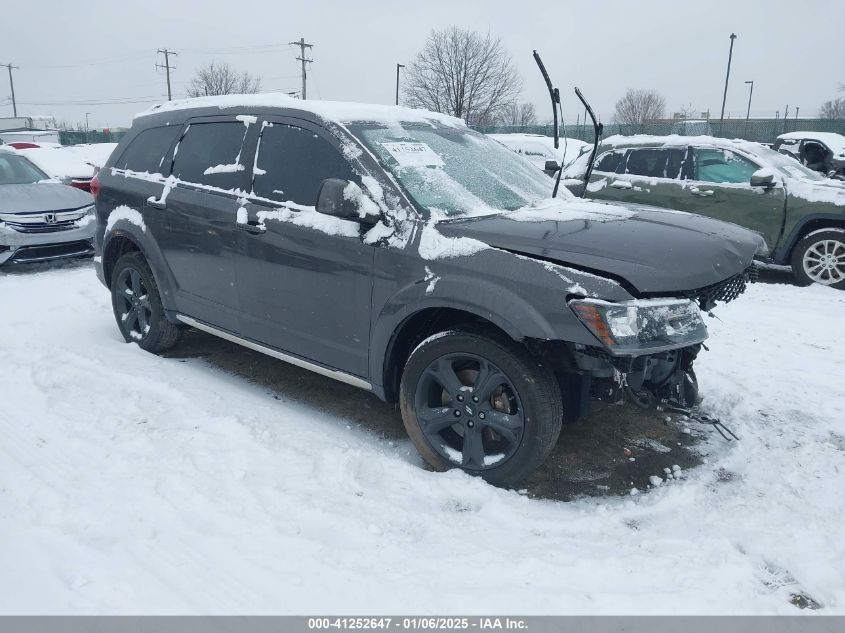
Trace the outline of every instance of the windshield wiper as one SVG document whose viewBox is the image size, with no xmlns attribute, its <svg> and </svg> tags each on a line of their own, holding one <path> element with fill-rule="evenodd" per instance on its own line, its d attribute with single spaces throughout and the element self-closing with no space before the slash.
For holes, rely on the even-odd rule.
<svg viewBox="0 0 845 633">
<path fill-rule="evenodd" d="M 559 127 L 558 110 L 560 107 L 560 94 L 558 89 L 553 86 L 549 75 L 537 51 L 533 50 L 533 56 L 539 68 L 547 86 L 550 95 L 552 106 L 553 116 L 554 149 L 559 149 Z M 552 194 L 552 198 L 556 197 L 559 187 L 560 180 L 562 172 L 562 164 L 558 170 L 558 172 Z"/>
<path fill-rule="evenodd" d="M 587 166 L 584 177 L 584 188 L 581 194 L 582 199 L 587 191 L 587 185 L 589 182 L 600 138 L 603 132 L 603 124 L 598 122 L 591 107 L 584 97 L 579 88 L 575 86 L 575 92 L 587 111 L 592 121 L 594 129 L 594 139 L 593 148 Z"/>
</svg>

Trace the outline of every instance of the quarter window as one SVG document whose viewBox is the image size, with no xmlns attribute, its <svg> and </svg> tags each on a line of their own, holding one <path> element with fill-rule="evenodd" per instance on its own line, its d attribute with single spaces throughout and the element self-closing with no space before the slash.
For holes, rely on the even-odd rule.
<svg viewBox="0 0 845 633">
<path fill-rule="evenodd" d="M 277 202 L 291 202 L 305 206 L 315 206 L 321 184 L 325 179 L 334 178 L 353 180 L 355 175 L 350 165 L 338 149 L 327 140 L 311 131 L 295 126 L 277 123 L 267 123 L 261 132 L 253 181 L 253 194 Z"/>
<path fill-rule="evenodd" d="M 240 122 L 191 123 L 177 146 L 172 173 L 181 180 L 190 183 L 202 184 L 228 190 L 242 188 L 245 169 L 241 155 L 249 127 Z"/>
<path fill-rule="evenodd" d="M 174 140 L 181 129 L 181 126 L 165 126 L 167 127 L 150 128 L 139 133 L 130 143 L 114 166 L 119 169 L 124 169 L 139 172 L 160 173 L 164 174 L 169 173 L 170 163 L 170 150 Z"/>
<path fill-rule="evenodd" d="M 615 173 L 622 162 L 625 154 L 624 151 L 611 151 L 600 156 L 597 161 L 595 166 L 594 171 L 609 173 Z"/>
<path fill-rule="evenodd" d="M 695 152 L 695 180 L 704 182 L 723 183 L 749 183 L 752 174 L 760 168 L 754 163 L 730 150 L 716 149 L 705 149 L 697 148 Z"/>
</svg>

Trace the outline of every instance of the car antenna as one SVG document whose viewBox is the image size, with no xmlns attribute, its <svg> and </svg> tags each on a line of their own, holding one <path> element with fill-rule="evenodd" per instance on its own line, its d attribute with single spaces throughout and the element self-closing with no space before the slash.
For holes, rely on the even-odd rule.
<svg viewBox="0 0 845 633">
<path fill-rule="evenodd" d="M 560 94 L 558 89 L 553 86 L 549 75 L 544 65 L 538 52 L 534 49 L 533 56 L 542 74 L 548 89 L 551 99 L 553 114 L 554 147 L 557 151 L 559 147 L 559 127 L 558 110 L 560 107 Z M 553 190 L 552 198 L 556 197 L 559 187 L 560 179 L 562 172 L 562 166 L 558 169 L 558 173 Z"/>
<path fill-rule="evenodd" d="M 594 140 L 593 147 L 584 176 L 584 188 L 581 194 L 581 198 L 585 195 L 593 167 L 600 138 L 603 132 L 603 124 L 598 122 L 594 113 L 591 107 L 583 95 L 578 87 L 575 87 L 575 92 L 587 111 L 592 121 L 594 130 Z"/>
</svg>

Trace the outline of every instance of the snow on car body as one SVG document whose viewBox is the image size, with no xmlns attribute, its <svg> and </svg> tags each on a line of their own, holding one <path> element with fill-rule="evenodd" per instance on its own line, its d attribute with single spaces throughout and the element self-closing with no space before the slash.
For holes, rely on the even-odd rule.
<svg viewBox="0 0 845 633">
<path fill-rule="evenodd" d="M 553 161 L 565 166 L 578 157 L 581 152 L 591 145 L 581 140 L 563 138 L 559 140 L 559 147 L 555 150 L 554 139 L 550 137 L 536 134 L 516 133 L 498 133 L 487 135 L 515 152 L 524 156 L 536 166 L 551 176 L 556 170 L 546 170 L 546 162 Z"/>
<path fill-rule="evenodd" d="M 406 427 L 419 452 L 437 469 L 460 467 L 500 485 L 521 481 L 541 463 L 556 440 L 562 420 L 574 420 L 587 408 L 591 393 L 617 400 L 627 389 L 688 406 L 698 399 L 692 364 L 707 333 L 699 309 L 733 297 L 743 289 L 762 239 L 739 227 L 694 216 L 575 200 L 567 193 L 548 201 L 552 183 L 528 162 L 453 117 L 409 108 L 299 100 L 266 93 L 168 102 L 141 114 L 96 179 L 98 275 L 112 292 L 115 315 L 124 337 L 153 352 L 175 344 L 180 322 L 400 402 Z"/>
</svg>

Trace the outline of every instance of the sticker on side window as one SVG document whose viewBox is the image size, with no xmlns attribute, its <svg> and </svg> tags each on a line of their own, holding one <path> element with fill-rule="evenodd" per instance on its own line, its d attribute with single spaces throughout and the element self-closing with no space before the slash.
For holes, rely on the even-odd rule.
<svg viewBox="0 0 845 633">
<path fill-rule="evenodd" d="M 400 167 L 437 167 L 445 165 L 443 161 L 427 144 L 419 142 L 386 142 L 381 144 L 395 159 L 398 163 Z"/>
</svg>

